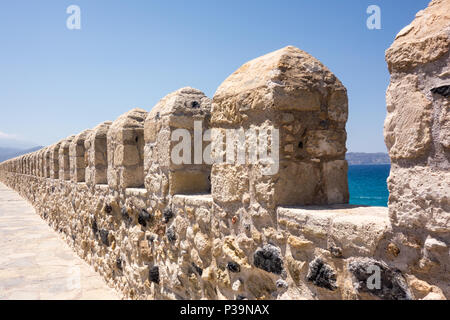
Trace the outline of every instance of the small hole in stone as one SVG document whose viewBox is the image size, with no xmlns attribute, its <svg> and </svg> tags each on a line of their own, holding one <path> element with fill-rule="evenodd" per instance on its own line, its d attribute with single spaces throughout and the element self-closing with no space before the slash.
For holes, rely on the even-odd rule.
<svg viewBox="0 0 450 320">
<path fill-rule="evenodd" d="M 197 101 L 193 101 L 191 104 L 191 107 L 195 109 L 200 107 L 200 105 Z"/>
<path fill-rule="evenodd" d="M 303 149 L 303 143 L 301 140 L 298 144 L 298 148 Z"/>
<path fill-rule="evenodd" d="M 138 142 L 139 138 L 137 136 L 135 139 L 136 144 Z"/>
</svg>

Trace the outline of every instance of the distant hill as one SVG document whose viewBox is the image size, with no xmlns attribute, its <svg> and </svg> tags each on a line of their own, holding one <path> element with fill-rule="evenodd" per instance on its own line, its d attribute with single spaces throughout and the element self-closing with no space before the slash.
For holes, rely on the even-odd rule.
<svg viewBox="0 0 450 320">
<path fill-rule="evenodd" d="M 349 165 L 360 165 L 381 164 L 390 164 L 390 159 L 388 154 L 386 153 L 358 153 L 350 152 L 346 154 L 346 158 L 348 162 Z"/>
<path fill-rule="evenodd" d="M 38 146 L 28 149 L 7 148 L 0 147 L 0 162 L 17 157 L 21 155 L 33 152 L 43 148 L 42 146 Z"/>
</svg>

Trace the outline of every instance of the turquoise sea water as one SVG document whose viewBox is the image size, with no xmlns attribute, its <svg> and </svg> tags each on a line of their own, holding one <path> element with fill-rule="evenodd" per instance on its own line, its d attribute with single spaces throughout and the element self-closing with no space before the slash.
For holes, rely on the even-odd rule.
<svg viewBox="0 0 450 320">
<path fill-rule="evenodd" d="M 386 179 L 389 177 L 390 165 L 350 165 L 348 172 L 348 177 L 350 197 L 350 204 L 374 206 L 382 206 L 387 207 L 389 193 L 387 187 Z"/>
</svg>

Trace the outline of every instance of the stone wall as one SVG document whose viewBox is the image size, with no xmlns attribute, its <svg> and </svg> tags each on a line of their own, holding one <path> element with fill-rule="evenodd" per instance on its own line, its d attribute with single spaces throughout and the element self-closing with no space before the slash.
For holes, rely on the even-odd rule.
<svg viewBox="0 0 450 320">
<path fill-rule="evenodd" d="M 326 67 L 305 52 L 293 47 L 287 47 L 244 64 L 220 86 L 212 100 L 194 88 L 183 88 L 165 97 L 148 113 L 141 109 L 134 109 L 112 122 L 106 122 L 81 135 L 73 136 L 45 149 L 49 154 L 50 177 L 37 174 L 42 165 L 36 152 L 0 164 L 0 180 L 31 202 L 41 216 L 62 235 L 78 254 L 88 262 L 127 298 L 140 299 L 445 299 L 449 288 L 437 277 L 425 278 L 412 267 L 409 259 L 412 251 L 399 245 L 396 221 L 389 218 L 387 208 L 348 206 L 347 164 L 344 158 L 346 137 L 345 128 L 348 106 L 345 87 Z M 268 175 L 266 169 L 278 164 L 255 156 L 250 148 L 261 143 L 252 132 L 265 133 L 272 151 L 279 154 L 279 169 Z M 179 153 L 178 142 L 185 133 L 191 143 L 186 162 L 175 163 L 170 155 Z M 203 134 L 203 142 L 212 141 L 212 149 L 195 147 L 196 137 Z M 380 286 L 372 287 L 368 284 L 374 268 L 379 271 Z M 201 155 L 213 154 L 214 162 L 197 161 Z M 234 159 L 222 151 L 231 147 Z M 230 136 L 229 129 L 236 129 L 237 137 Z M 440 243 L 433 240 L 430 246 L 434 248 Z M 178 128 L 180 135 L 174 138 L 173 133 Z M 85 182 L 80 174 L 84 168 Z"/>
<path fill-rule="evenodd" d="M 391 74 L 391 81 L 386 96 L 388 114 L 385 123 L 385 138 L 392 164 L 388 185 L 390 193 L 389 204 L 389 214 L 394 230 L 394 241 L 404 255 L 398 257 L 423 279 L 442 283 L 448 293 L 450 282 L 450 260 L 449 256 L 450 230 L 450 104 L 450 59 L 449 55 L 450 39 L 450 0 L 432 0 L 428 8 L 417 13 L 415 20 L 398 34 L 393 44 L 386 52 L 386 58 Z"/>
</svg>

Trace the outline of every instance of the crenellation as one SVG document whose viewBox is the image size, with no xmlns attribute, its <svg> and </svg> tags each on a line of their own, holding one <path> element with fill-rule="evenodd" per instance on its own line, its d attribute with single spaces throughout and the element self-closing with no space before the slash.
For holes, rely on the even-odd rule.
<svg viewBox="0 0 450 320">
<path fill-rule="evenodd" d="M 114 189 L 117 188 L 121 190 L 128 188 L 139 188 L 144 186 L 144 122 L 147 115 L 147 111 L 136 108 L 121 116 L 110 125 L 107 136 L 107 146 L 108 168 L 107 174 L 109 186 Z"/>
<path fill-rule="evenodd" d="M 85 180 L 90 185 L 107 184 L 107 169 L 108 163 L 107 138 L 108 130 L 112 123 L 111 121 L 107 121 L 95 127 L 87 136 L 85 140 L 85 148 L 87 156 L 87 163 Z"/>
<path fill-rule="evenodd" d="M 85 141 L 87 137 L 91 132 L 91 130 L 86 130 L 81 133 L 75 136 L 70 143 L 69 148 L 69 155 L 70 177 L 71 181 L 78 182 L 85 182 L 86 169 L 87 165 L 87 156 L 85 146 Z"/>
<path fill-rule="evenodd" d="M 69 153 L 70 145 L 75 136 L 73 135 L 61 141 L 59 152 L 59 179 L 62 180 L 70 180 L 70 157 Z"/>
<path fill-rule="evenodd" d="M 145 156 L 146 187 L 155 194 L 163 201 L 169 195 L 184 193 L 210 193 L 210 180 L 211 166 L 203 161 L 203 155 L 206 147 L 203 138 L 205 132 L 210 128 L 211 100 L 200 91 L 192 88 L 186 87 L 169 94 L 158 102 L 147 116 L 145 123 Z M 177 157 L 186 153 L 186 158 L 180 163 L 175 163 L 171 161 L 174 152 Z M 179 132 L 185 135 L 177 137 L 177 141 L 173 140 L 174 132 Z M 175 149 L 183 143 L 187 145 L 186 149 L 181 150 Z"/>
<path fill-rule="evenodd" d="M 387 58 L 393 76 L 387 99 L 386 141 L 393 161 L 389 185 L 390 196 L 389 209 L 349 205 L 346 152 L 346 123 L 348 115 L 347 89 L 322 63 L 302 50 L 289 46 L 246 63 L 224 81 L 211 99 L 199 90 L 186 87 L 166 95 L 148 112 L 136 107 L 112 122 L 108 121 L 39 151 L 0 163 L 0 180 L 31 202 L 41 216 L 66 239 L 73 249 L 126 298 L 134 299 L 446 299 L 450 293 L 448 274 L 449 217 L 446 140 L 446 100 L 421 91 L 416 84 L 427 78 L 422 58 L 415 56 L 406 64 L 397 65 L 398 49 L 388 51 Z M 382 274 L 382 288 L 371 291 L 365 283 L 368 277 L 366 271 L 377 266 Z M 430 62 L 447 71 L 448 55 L 432 56 Z M 421 132 L 405 131 L 405 122 Z M 430 8 L 442 4 L 434 0 Z M 394 293 L 385 288 L 396 288 Z"/>
<path fill-rule="evenodd" d="M 50 151 L 50 178 L 55 179 L 59 179 L 59 151 L 61 143 L 62 142 L 59 142 L 49 147 Z"/>
</svg>

